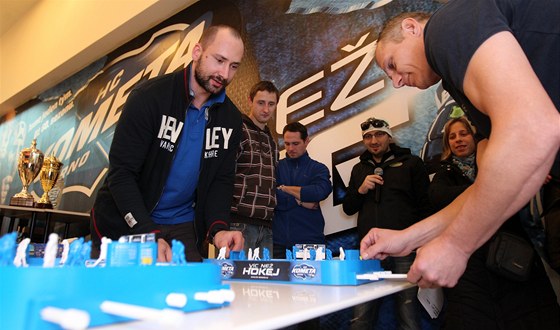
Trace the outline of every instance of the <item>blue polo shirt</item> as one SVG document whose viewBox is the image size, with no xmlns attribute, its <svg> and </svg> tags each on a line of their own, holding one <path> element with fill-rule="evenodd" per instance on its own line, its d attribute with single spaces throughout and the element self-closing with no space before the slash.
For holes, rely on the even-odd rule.
<svg viewBox="0 0 560 330">
<path fill-rule="evenodd" d="M 152 213 L 152 218 L 155 223 L 160 224 L 178 224 L 193 221 L 195 217 L 196 188 L 197 188 L 202 156 L 205 129 L 208 118 L 208 110 L 214 103 L 223 103 L 225 99 L 225 90 L 219 94 L 212 95 L 206 103 L 199 110 L 191 103 L 187 109 L 186 118 L 186 122 L 183 128 L 175 157 L 161 197 L 156 207 Z M 193 98 L 195 94 L 191 89 L 190 93 Z"/>
</svg>

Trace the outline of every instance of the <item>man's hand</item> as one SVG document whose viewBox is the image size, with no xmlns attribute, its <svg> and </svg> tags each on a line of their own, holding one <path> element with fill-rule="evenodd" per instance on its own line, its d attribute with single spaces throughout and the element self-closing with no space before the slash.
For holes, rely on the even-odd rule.
<svg viewBox="0 0 560 330">
<path fill-rule="evenodd" d="M 380 175 L 374 174 L 366 176 L 362 184 L 358 189 L 359 194 L 366 194 L 369 190 L 373 190 L 374 189 L 376 184 L 383 185 L 383 179 Z"/>
<path fill-rule="evenodd" d="M 422 288 L 447 287 L 451 287 L 455 286 L 465 270 L 469 255 L 463 251 L 457 246 L 443 235 L 437 237 L 421 248 L 419 248 L 414 262 L 410 269 L 407 278 L 409 282 L 416 283 Z"/>
<path fill-rule="evenodd" d="M 172 258 L 172 250 L 169 244 L 163 239 L 159 238 L 157 244 L 158 249 L 157 262 L 171 262 Z"/>
<path fill-rule="evenodd" d="M 223 247 L 226 247 L 226 258 L 229 258 L 229 251 L 239 251 L 243 249 L 244 245 L 244 239 L 242 233 L 239 231 L 227 231 L 223 230 L 218 232 L 214 237 L 214 242 L 213 242 L 215 246 L 218 250 Z"/>
<path fill-rule="evenodd" d="M 289 186 L 281 185 L 277 187 L 277 189 L 294 197 L 298 200 L 302 199 L 301 198 L 301 187 L 299 186 Z"/>
<path fill-rule="evenodd" d="M 376 228 L 372 228 L 361 241 L 360 246 L 360 253 L 363 259 L 380 259 L 382 260 L 389 256 L 404 256 L 409 254 L 413 251 L 406 245 L 407 240 L 404 232 L 395 230 Z"/>
<path fill-rule="evenodd" d="M 300 200 L 296 199 L 296 202 L 301 206 L 308 209 L 318 209 L 319 207 L 319 203 L 317 202 L 301 202 Z"/>
</svg>

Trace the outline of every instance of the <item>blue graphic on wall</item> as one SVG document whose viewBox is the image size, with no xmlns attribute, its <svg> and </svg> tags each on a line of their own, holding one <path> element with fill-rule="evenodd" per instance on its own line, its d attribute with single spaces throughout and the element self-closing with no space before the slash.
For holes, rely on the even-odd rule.
<svg viewBox="0 0 560 330">
<path fill-rule="evenodd" d="M 132 89 L 143 82 L 161 75 L 183 69 L 191 60 L 191 51 L 204 29 L 210 25 L 219 23 L 232 25 L 240 30 L 245 40 L 246 52 L 242 65 L 227 92 L 242 111 L 246 111 L 246 100 L 250 87 L 259 80 L 272 80 L 279 89 L 281 94 L 276 116 L 269 125 L 283 150 L 283 142 L 280 135 L 284 124 L 298 120 L 307 126 L 312 138 L 309 150 L 312 157 L 324 163 L 330 168 L 335 192 L 322 208 L 328 223 L 341 222 L 336 212 L 328 213 L 341 203 L 349 173 L 344 172 L 357 162 L 357 156 L 363 152 L 359 123 L 372 116 L 383 118 L 391 124 L 397 143 L 428 159 L 437 160 L 441 147 L 441 123 L 434 125 L 435 117 L 451 106 L 438 86 L 422 91 L 413 89 L 395 90 L 381 70 L 375 65 L 372 57 L 378 32 L 387 19 L 405 10 L 435 11 L 441 4 L 436 1 L 391 0 L 375 1 L 305 1 L 273 0 L 237 1 L 199 1 L 92 64 L 85 69 L 17 109 L 15 119 L 2 119 L 0 127 L 0 176 L 2 187 L 0 203 L 8 205 L 10 197 L 22 189 L 17 170 L 17 157 L 20 150 L 30 145 L 33 138 L 37 138 L 37 147 L 47 155 L 53 154 L 63 162 L 64 191 L 60 209 L 87 212 L 91 207 L 97 191 L 105 178 L 109 164 L 108 156 L 114 130 L 123 105 Z M 37 197 L 43 193 L 37 179 L 30 189 Z M 337 230 L 352 225 L 344 222 Z"/>
</svg>

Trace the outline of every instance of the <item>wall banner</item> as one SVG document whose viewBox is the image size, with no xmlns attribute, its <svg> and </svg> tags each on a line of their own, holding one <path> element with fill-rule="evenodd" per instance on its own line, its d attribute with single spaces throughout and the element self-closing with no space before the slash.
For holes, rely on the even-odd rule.
<svg viewBox="0 0 560 330">
<path fill-rule="evenodd" d="M 247 97 L 251 86 L 259 80 L 272 80 L 281 92 L 276 118 L 268 125 L 278 137 L 286 123 L 299 121 L 307 126 L 312 140 L 308 148 L 310 156 L 328 166 L 331 172 L 334 190 L 330 197 L 321 204 L 326 220 L 326 235 L 356 226 L 355 218 L 344 215 L 340 204 L 353 166 L 364 149 L 359 124 L 371 116 L 387 120 L 392 127 L 397 144 L 409 148 L 429 162 L 437 162 L 441 151 L 441 131 L 454 103 L 439 85 L 423 91 L 412 88 L 394 89 L 382 71 L 374 64 L 373 55 L 377 35 L 385 20 L 405 10 L 435 11 L 441 4 L 437 1 L 395 0 L 365 1 L 340 1 L 268 0 L 250 1 L 234 0 L 229 1 L 199 1 L 97 61 L 75 75 L 19 108 L 14 119 L 0 119 L 0 171 L 1 187 L 0 204 L 8 204 L 11 197 L 22 188 L 17 169 L 18 153 L 36 138 L 38 147 L 47 156 L 54 155 L 63 162 L 64 189 L 60 209 L 88 212 L 108 170 L 108 155 L 116 123 L 130 91 L 139 84 L 155 77 L 182 69 L 190 63 L 192 48 L 206 28 L 213 24 L 227 24 L 238 28 L 245 38 L 246 52 L 242 65 L 227 92 L 242 111 L 247 111 Z M 29 189 L 37 197 L 44 192 L 37 179 Z M 283 149 L 281 137 L 278 144 Z"/>
</svg>

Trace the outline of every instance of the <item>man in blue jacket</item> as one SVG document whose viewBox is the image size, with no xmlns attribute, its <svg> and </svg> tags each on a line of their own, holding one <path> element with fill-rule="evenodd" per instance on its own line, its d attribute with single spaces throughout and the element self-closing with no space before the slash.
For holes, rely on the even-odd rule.
<svg viewBox="0 0 560 330">
<path fill-rule="evenodd" d="M 204 246 L 203 242 L 207 240 L 218 248 L 240 250 L 243 246 L 243 237 L 239 231 L 229 231 L 229 218 L 235 171 L 235 157 L 241 134 L 241 114 L 225 93 L 225 88 L 232 80 L 240 64 L 244 51 L 244 46 L 239 32 L 228 26 L 213 26 L 204 31 L 199 42 L 193 47 L 191 63 L 183 70 L 152 79 L 134 89 L 125 103 L 115 133 L 109 155 L 109 170 L 105 183 L 99 190 L 91 215 L 91 231 L 94 249 L 99 247 L 102 236 L 116 240 L 122 235 L 156 233 L 158 248 L 158 261 L 171 262 L 171 240 L 176 239 L 184 243 L 186 258 L 190 261 L 200 261 Z"/>
<path fill-rule="evenodd" d="M 287 157 L 279 161 L 276 174 L 276 178 L 278 186 L 277 195 L 277 204 L 273 221 L 273 258 L 285 258 L 286 249 L 290 249 L 296 244 L 326 244 L 324 233 L 325 222 L 318 202 L 327 198 L 332 191 L 332 187 L 329 170 L 325 165 L 310 158 L 306 150 L 309 142 L 308 132 L 305 126 L 298 122 L 294 122 L 285 126 L 283 130 L 283 138 Z"/>
</svg>

